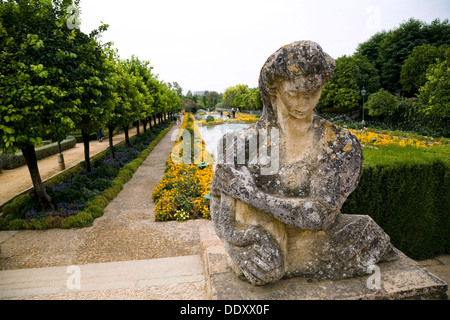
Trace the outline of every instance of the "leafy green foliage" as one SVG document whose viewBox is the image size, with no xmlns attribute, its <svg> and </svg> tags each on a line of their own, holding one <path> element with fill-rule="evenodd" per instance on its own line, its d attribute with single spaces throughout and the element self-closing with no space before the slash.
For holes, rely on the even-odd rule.
<svg viewBox="0 0 450 320">
<path fill-rule="evenodd" d="M 369 111 L 369 115 L 374 116 L 392 116 L 398 107 L 398 103 L 396 97 L 387 91 L 382 89 L 377 92 L 371 95 L 368 100 L 366 106 Z"/>
<path fill-rule="evenodd" d="M 5 152 L 12 153 L 21 148 L 25 157 L 36 192 L 43 210 L 52 211 L 51 200 L 43 186 L 39 172 L 34 147 L 44 140 L 62 141 L 74 128 L 82 132 L 85 149 L 85 164 L 87 173 L 91 171 L 89 152 L 89 135 L 107 124 L 114 128 L 117 124 L 126 127 L 135 121 L 157 114 L 164 114 L 181 108 L 181 102 L 177 94 L 151 74 L 148 62 L 141 62 L 135 58 L 125 61 L 118 61 L 109 45 L 102 45 L 98 39 L 100 34 L 108 29 L 108 25 L 102 25 L 88 35 L 76 28 L 72 29 L 67 27 L 67 8 L 72 5 L 78 5 L 79 0 L 12 0 L 0 2 L 0 147 Z"/>
<path fill-rule="evenodd" d="M 430 66 L 436 63 L 436 59 L 445 60 L 445 52 L 449 50 L 449 45 L 445 45 L 438 47 L 427 45 L 423 45 L 421 46 L 415 47 L 409 57 L 405 60 L 403 65 L 402 65 L 400 81 L 402 85 L 402 89 L 411 96 L 418 93 L 420 87 L 422 87 L 427 81 L 427 71 Z"/>
<path fill-rule="evenodd" d="M 380 71 L 380 77 L 381 87 L 391 92 L 400 92 L 402 88 L 400 80 L 402 65 L 412 52 L 414 48 L 425 44 L 426 45 L 440 46 L 446 44 L 450 44 L 450 24 L 448 20 L 441 21 L 437 19 L 428 24 L 416 19 L 411 19 L 399 25 L 399 27 L 389 31 L 379 32 L 367 41 L 359 45 L 357 51 L 368 58 L 371 62 L 375 63 L 375 67 Z"/>
<path fill-rule="evenodd" d="M 380 86 L 378 73 L 372 63 L 364 56 L 359 53 L 349 57 L 345 56 L 341 57 L 336 60 L 336 68 L 333 78 L 323 87 L 321 98 L 318 104 L 318 110 L 337 112 L 342 110 L 346 111 L 358 108 L 362 103 L 362 99 L 360 92 L 364 86 L 369 93 L 378 91 Z"/>
<path fill-rule="evenodd" d="M 13 152 L 28 145 L 37 145 L 49 137 L 64 137 L 74 125 L 71 116 L 75 109 L 68 107 L 72 102 L 67 99 L 67 93 L 61 84 L 65 81 L 69 81 L 61 62 L 58 53 L 61 47 L 67 47 L 67 39 L 70 34 L 68 28 L 60 30 L 57 26 L 61 21 L 60 11 L 64 8 L 55 6 L 49 1 L 21 1 L 20 5 L 11 1 L 0 5 L 0 57 L 0 147 L 7 152 Z"/>
<path fill-rule="evenodd" d="M 439 61 L 435 64 L 430 66 L 426 74 L 427 82 L 420 88 L 418 97 L 423 107 L 422 111 L 428 115 L 433 115 L 445 119 L 450 119 L 450 50 L 447 50 L 447 59 L 441 62 Z"/>
<path fill-rule="evenodd" d="M 251 110 L 257 110 L 262 109 L 262 100 L 259 92 L 259 88 L 255 88 L 249 89 L 247 85 L 239 84 L 235 86 L 227 88 L 223 95 L 223 102 L 222 107 L 229 108 L 237 108 Z"/>
</svg>

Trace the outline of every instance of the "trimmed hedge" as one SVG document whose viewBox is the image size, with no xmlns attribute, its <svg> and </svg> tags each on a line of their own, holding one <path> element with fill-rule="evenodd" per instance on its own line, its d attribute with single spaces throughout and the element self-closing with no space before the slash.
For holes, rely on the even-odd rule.
<svg viewBox="0 0 450 320">
<path fill-rule="evenodd" d="M 0 153 L 0 164 L 4 170 L 9 170 L 14 169 L 21 166 L 26 165 L 26 161 L 22 153 L 23 152 L 19 152 L 14 154 L 8 154 Z M 58 153 L 58 143 L 56 142 L 51 144 L 40 147 L 35 149 L 37 160 L 43 159 Z M 77 142 L 75 138 L 70 136 L 65 140 L 61 142 L 61 150 L 64 151 L 69 149 L 75 147 Z"/>
<path fill-rule="evenodd" d="M 2 214 L 0 218 L 0 230 L 20 230 L 24 229 L 33 230 L 43 230 L 53 228 L 61 228 L 66 229 L 88 227 L 92 225 L 94 220 L 104 214 L 104 209 L 108 204 L 112 200 L 116 197 L 123 188 L 123 185 L 131 179 L 134 173 L 147 157 L 150 153 L 172 127 L 173 123 L 171 121 L 164 124 L 169 126 L 161 131 L 151 143 L 140 153 L 138 157 L 121 168 L 116 177 L 112 182 L 112 186 L 103 191 L 103 192 L 87 202 L 83 210 L 78 214 L 64 218 L 57 216 L 48 216 L 41 219 L 18 219 L 17 216 L 26 209 L 27 206 L 36 204 L 28 194 L 20 196 L 14 199 L 12 203 L 3 207 Z M 75 174 L 79 172 L 79 165 L 72 169 L 64 172 L 47 182 L 45 186 L 55 186 L 72 178 Z M 97 159 L 104 158 L 108 152 L 108 149 L 103 153 L 98 155 Z M 137 136 L 135 140 L 139 139 Z"/>
<path fill-rule="evenodd" d="M 441 254 L 450 252 L 450 168 L 446 154 L 441 154 L 415 148 L 390 147 L 377 150 L 364 149 L 365 160 L 363 173 L 357 189 L 351 194 L 342 208 L 342 212 L 348 214 L 366 214 L 372 217 L 383 229 L 389 235 L 394 246 L 413 259 L 426 259 Z"/>
</svg>

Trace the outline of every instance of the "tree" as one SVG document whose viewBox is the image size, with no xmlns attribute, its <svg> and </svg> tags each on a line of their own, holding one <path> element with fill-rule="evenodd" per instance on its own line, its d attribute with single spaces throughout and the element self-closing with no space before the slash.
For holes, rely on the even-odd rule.
<svg viewBox="0 0 450 320">
<path fill-rule="evenodd" d="M 132 108 L 141 97 L 137 85 L 137 79 L 135 75 L 129 72 L 126 62 L 122 60 L 118 60 L 116 64 L 114 80 L 115 84 L 114 90 L 116 99 L 115 102 L 114 113 L 110 115 L 108 126 L 110 129 L 117 126 L 123 128 L 125 135 L 125 142 L 127 146 L 132 146 L 129 137 L 129 125 L 137 118 L 136 111 Z"/>
<path fill-rule="evenodd" d="M 207 99 L 205 95 L 203 95 L 201 100 L 202 104 L 206 109 L 207 106 Z"/>
<path fill-rule="evenodd" d="M 102 25 L 99 30 L 87 35 L 76 29 L 72 30 L 71 46 L 72 46 L 73 57 L 71 65 L 69 81 L 63 84 L 67 87 L 68 94 L 71 98 L 76 101 L 77 111 L 72 117 L 77 129 L 81 130 L 83 139 L 85 159 L 85 168 L 87 172 L 91 172 L 90 153 L 89 148 L 90 134 L 99 130 L 107 121 L 108 110 L 105 108 L 109 105 L 107 102 L 112 92 L 112 87 L 109 80 L 113 71 L 107 57 L 105 50 L 97 39 L 100 33 L 108 29 L 108 25 Z"/>
<path fill-rule="evenodd" d="M 321 98 L 318 104 L 318 110 L 330 109 L 337 112 L 342 111 L 346 111 L 358 108 L 362 103 L 360 92 L 364 86 L 369 93 L 376 92 L 380 87 L 379 78 L 378 73 L 373 64 L 369 62 L 368 58 L 358 53 L 350 57 L 344 56 L 336 59 L 336 66 L 333 78 L 323 87 Z"/>
<path fill-rule="evenodd" d="M 252 110 L 261 110 L 263 106 L 262 100 L 260 94 L 259 88 L 252 88 L 248 94 L 249 98 L 248 99 L 248 104 L 246 108 Z"/>
<path fill-rule="evenodd" d="M 237 108 L 241 108 L 246 105 L 245 104 L 245 97 L 250 91 L 250 90 L 247 85 L 243 84 L 239 84 L 235 86 L 227 88 L 224 93 L 223 95 L 224 105 L 227 109 L 232 107 Z"/>
<path fill-rule="evenodd" d="M 182 109 L 183 109 L 187 112 L 189 112 L 194 114 L 198 111 L 197 110 L 201 109 L 202 106 L 194 102 L 193 100 L 186 97 L 182 100 Z"/>
<path fill-rule="evenodd" d="M 181 86 L 176 82 L 173 82 L 172 84 L 172 88 L 171 88 L 175 93 L 176 91 L 176 93 L 181 100 L 183 97 L 183 90 Z"/>
<path fill-rule="evenodd" d="M 215 106 L 219 103 L 221 99 L 220 94 L 215 91 L 212 91 L 205 94 L 205 95 L 207 102 L 207 107 L 211 108 L 215 108 Z"/>
<path fill-rule="evenodd" d="M 154 101 L 154 100 L 150 93 L 149 89 L 147 85 L 149 79 L 153 77 L 151 70 L 154 69 L 150 66 L 148 61 L 140 61 L 137 57 L 133 55 L 131 59 L 126 60 L 125 64 L 128 72 L 135 77 L 135 85 L 138 92 L 135 98 L 132 102 L 132 106 L 133 112 L 136 118 L 137 119 L 133 120 L 137 122 L 137 135 L 140 136 L 140 121 L 142 120 L 146 121 L 147 118 L 151 115 L 151 111 Z"/>
<path fill-rule="evenodd" d="M 421 45 L 425 42 L 424 23 L 418 20 L 410 19 L 410 20 L 402 24 L 392 32 L 380 43 L 378 63 L 381 65 L 380 79 L 382 84 L 382 87 L 391 92 L 400 92 L 401 88 L 400 81 L 400 77 L 401 67 L 403 63 L 412 51 L 414 47 Z"/>
<path fill-rule="evenodd" d="M 409 96 L 413 96 L 418 93 L 420 87 L 421 87 L 426 83 L 427 79 L 426 77 L 429 66 L 436 63 L 436 59 L 445 59 L 445 52 L 450 46 L 448 45 L 437 47 L 429 45 L 424 45 L 415 47 L 409 57 L 405 60 L 401 70 L 400 81 L 401 82 L 403 91 L 407 93 Z"/>
<path fill-rule="evenodd" d="M 380 43 L 386 39 L 389 35 L 391 31 L 382 31 L 378 32 L 374 35 L 368 40 L 358 45 L 356 52 L 362 55 L 367 57 L 370 62 L 373 63 L 376 69 L 380 71 L 381 67 L 378 62 L 379 62 L 379 53 Z"/>
<path fill-rule="evenodd" d="M 396 97 L 386 90 L 380 89 L 379 91 L 370 95 L 366 104 L 366 108 L 368 109 L 370 116 L 381 117 L 385 117 L 390 120 L 392 116 L 398 107 L 398 102 Z"/>
<path fill-rule="evenodd" d="M 422 112 L 433 117 L 442 118 L 446 121 L 448 127 L 448 119 L 450 119 L 450 50 L 447 49 L 446 60 L 442 61 L 438 60 L 438 63 L 430 66 L 426 75 L 427 82 L 419 90 L 418 98 L 423 107 Z"/>
<path fill-rule="evenodd" d="M 39 1 L 24 0 L 16 1 L 0 2 L 0 138 L 0 147 L 6 152 L 14 152 L 18 149 L 22 150 L 40 206 L 45 211 L 53 210 L 53 204 L 43 185 L 39 171 L 34 147 L 41 143 L 43 139 L 51 138 L 57 140 L 63 139 L 75 126 L 73 119 L 78 111 L 78 99 L 73 97 L 68 91 L 67 85 L 72 79 L 71 61 L 77 58 L 75 51 L 74 38 L 77 32 L 66 27 L 66 7 L 74 3 L 70 1 Z"/>
<path fill-rule="evenodd" d="M 400 81 L 400 76 L 403 63 L 410 55 L 415 47 L 423 45 L 429 45 L 440 46 L 444 44 L 450 44 L 450 24 L 447 19 L 441 22 L 439 19 L 434 20 L 431 24 L 427 24 L 419 20 L 414 19 L 410 19 L 402 23 L 399 27 L 389 31 L 378 33 L 365 42 L 358 46 L 357 52 L 367 57 L 375 66 L 379 70 L 381 87 L 391 92 L 401 92 L 402 88 Z"/>
</svg>

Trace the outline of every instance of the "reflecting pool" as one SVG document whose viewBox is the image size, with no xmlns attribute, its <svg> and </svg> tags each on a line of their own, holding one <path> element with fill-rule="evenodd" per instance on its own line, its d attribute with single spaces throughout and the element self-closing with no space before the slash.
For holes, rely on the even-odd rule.
<svg viewBox="0 0 450 320">
<path fill-rule="evenodd" d="M 199 131 L 205 143 L 206 150 L 211 154 L 217 159 L 217 145 L 219 140 L 224 134 L 248 128 L 252 125 L 251 123 L 247 124 L 237 123 L 226 123 L 222 124 L 208 127 L 199 125 Z"/>
</svg>

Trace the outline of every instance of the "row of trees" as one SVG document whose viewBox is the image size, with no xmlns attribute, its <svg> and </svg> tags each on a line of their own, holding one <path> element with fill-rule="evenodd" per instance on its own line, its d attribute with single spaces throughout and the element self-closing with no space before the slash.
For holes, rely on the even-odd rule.
<svg viewBox="0 0 450 320">
<path fill-rule="evenodd" d="M 153 74 L 148 62 L 142 61 L 135 57 L 127 60 L 121 60 L 112 48 L 112 44 L 102 44 L 99 39 L 108 26 L 104 24 L 88 35 L 71 26 L 68 20 L 71 13 L 68 7 L 79 4 L 79 0 L 0 0 L 0 148 L 5 152 L 15 152 L 21 150 L 26 160 L 36 194 L 43 210 L 48 211 L 54 209 L 40 177 L 34 148 L 44 140 L 60 141 L 75 130 L 81 130 L 84 142 L 86 171 L 90 172 L 89 145 L 89 135 L 100 128 L 109 127 L 110 136 L 116 127 L 122 127 L 127 135 L 129 126 L 138 121 L 144 121 L 144 130 L 151 119 L 161 118 L 167 113 L 181 110 L 181 100 L 172 86 L 161 81 Z M 109 140 L 112 146 L 112 135 Z"/>
<path fill-rule="evenodd" d="M 238 108 L 242 110 L 258 110 L 262 109 L 262 101 L 260 95 L 259 88 L 248 88 L 248 86 L 243 84 L 238 84 L 238 85 L 230 87 L 226 89 L 223 95 L 223 102 L 217 107 L 228 108 Z"/>
<path fill-rule="evenodd" d="M 448 128 L 448 122 L 450 110 L 450 98 L 449 91 L 450 81 L 449 66 L 450 24 L 448 20 L 441 21 L 437 19 L 429 24 L 411 18 L 393 30 L 378 32 L 367 41 L 359 45 L 354 55 L 341 57 L 336 60 L 336 68 L 334 77 L 324 88 L 318 107 L 320 112 L 342 113 L 354 110 L 361 111 L 362 101 L 361 89 L 364 87 L 368 93 L 368 105 L 369 114 L 383 119 L 387 116 L 390 120 L 394 120 L 411 129 L 424 124 L 441 130 L 444 135 Z M 390 103 L 391 108 L 379 103 L 394 99 L 387 94 L 396 96 L 397 104 Z M 370 98 L 373 93 L 378 93 L 378 97 Z"/>
<path fill-rule="evenodd" d="M 228 87 L 223 94 L 215 91 L 206 91 L 204 95 L 201 96 L 195 95 L 189 90 L 183 98 L 183 107 L 186 111 L 195 113 L 198 109 L 208 109 L 212 110 L 216 108 L 226 108 L 224 109 L 238 108 L 242 110 L 262 110 L 262 102 L 259 91 L 259 88 L 249 88 L 247 85 L 241 84 L 234 86 Z"/>
<path fill-rule="evenodd" d="M 215 91 L 205 91 L 203 95 L 200 96 L 196 94 L 194 94 L 189 90 L 186 95 L 182 97 L 183 109 L 189 112 L 195 113 L 200 109 L 207 109 L 214 110 L 217 104 L 221 102 L 224 94 L 220 94 Z"/>
</svg>

